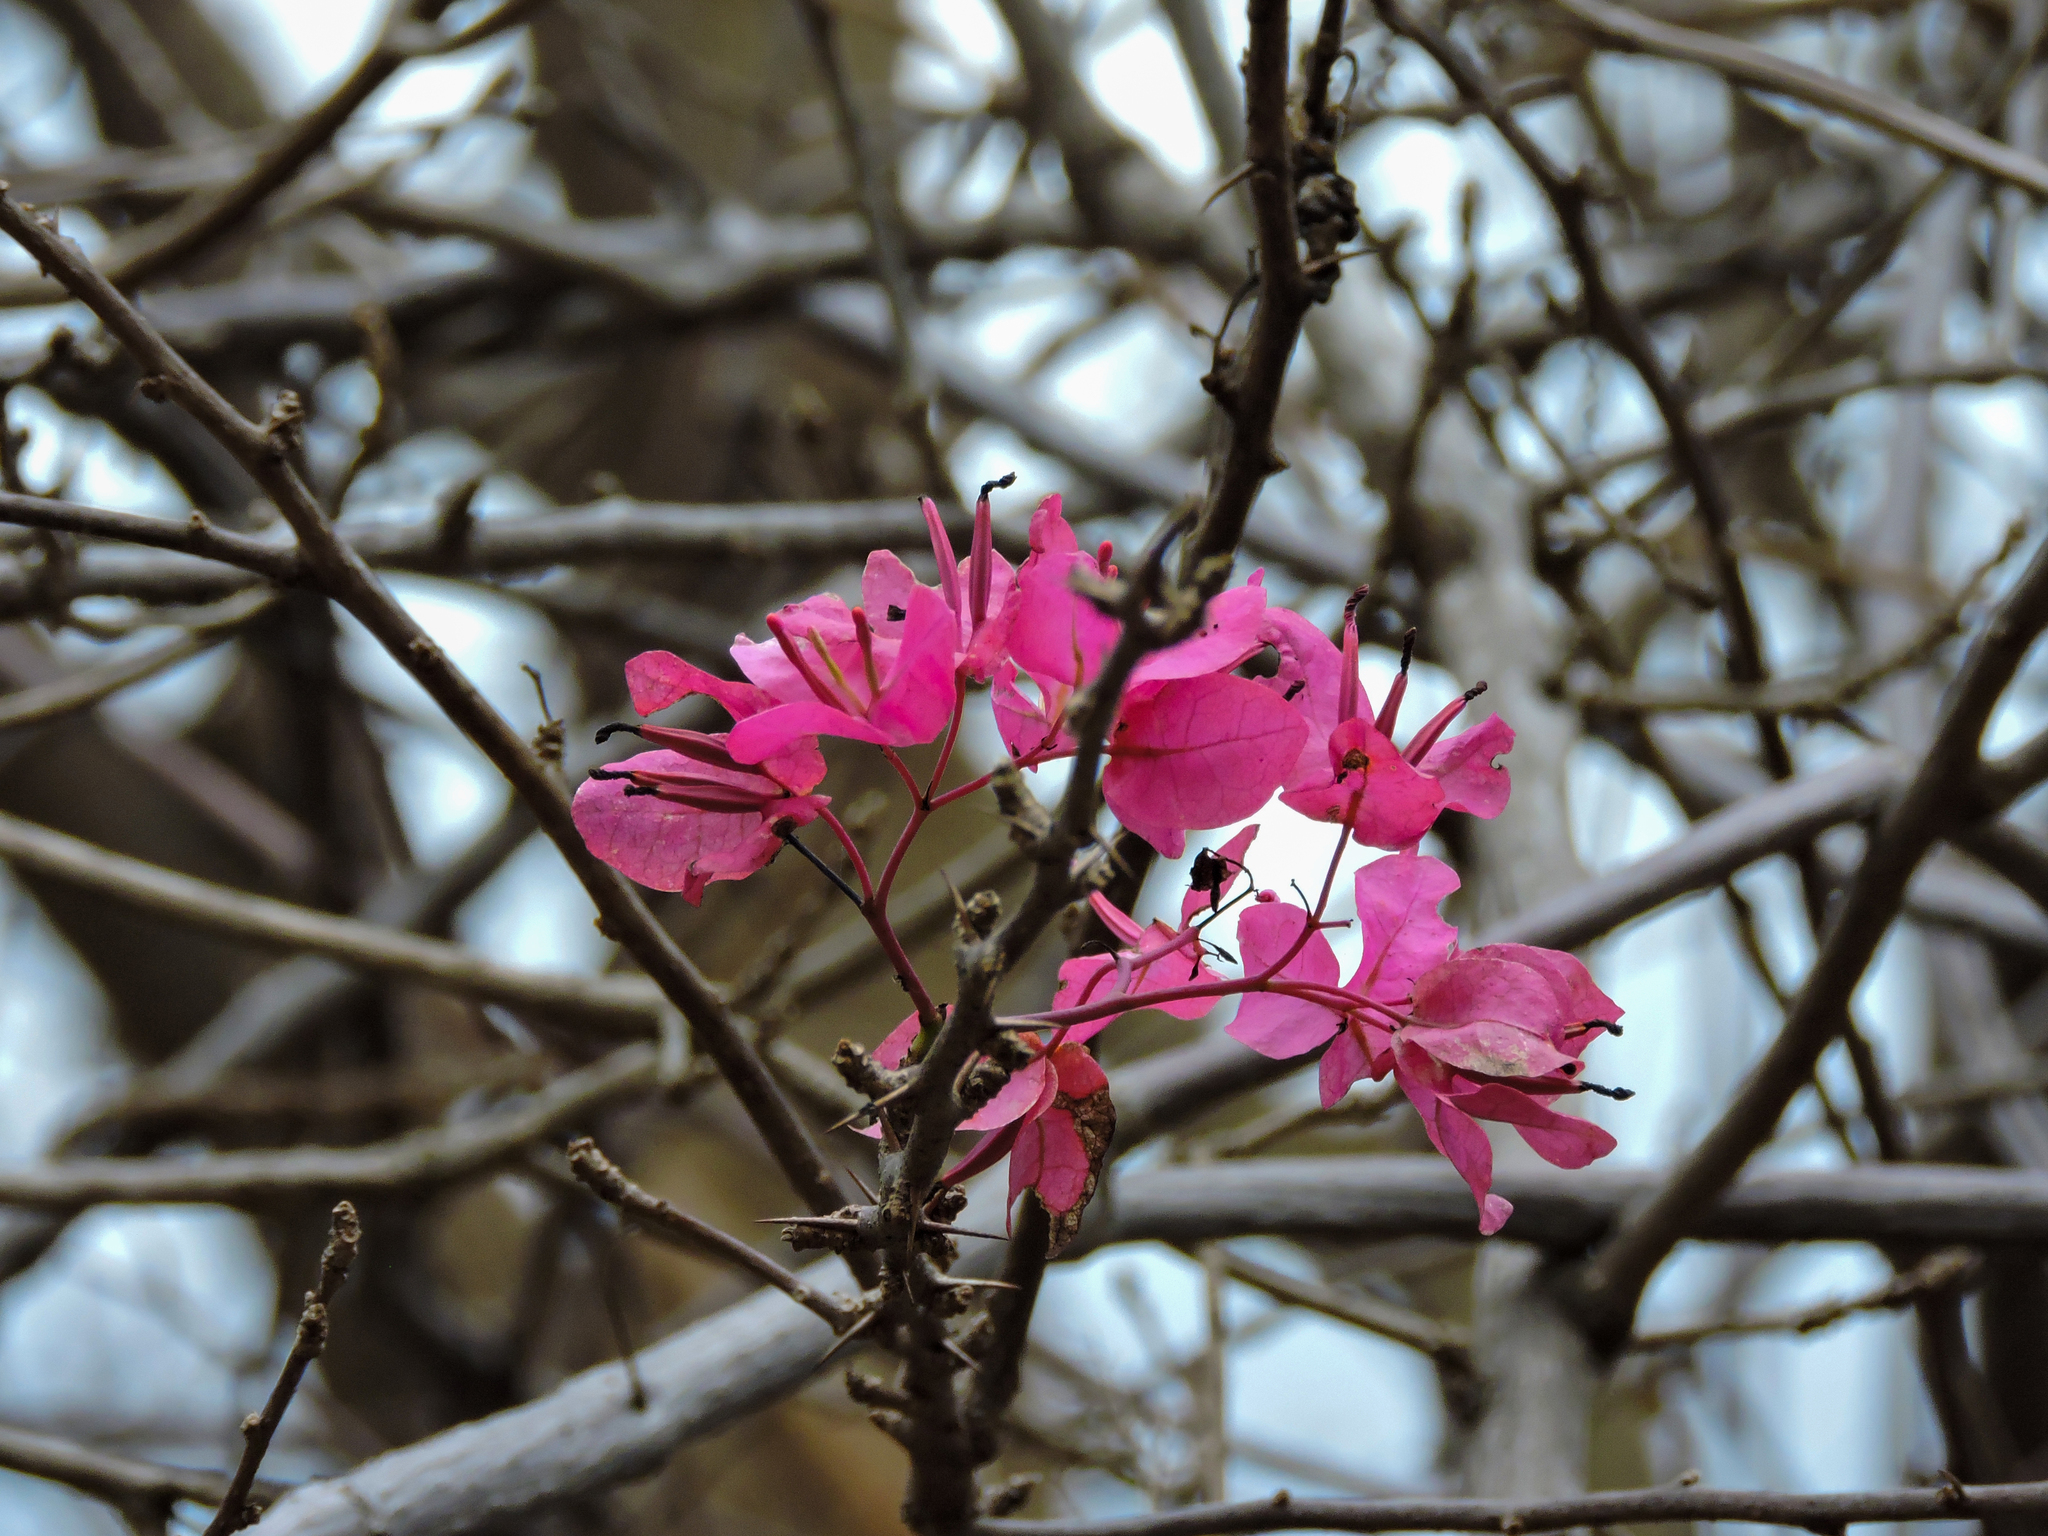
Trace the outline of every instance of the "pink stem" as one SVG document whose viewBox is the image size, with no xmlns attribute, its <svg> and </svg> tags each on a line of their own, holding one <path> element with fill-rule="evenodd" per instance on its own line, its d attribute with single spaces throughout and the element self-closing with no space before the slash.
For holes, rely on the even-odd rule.
<svg viewBox="0 0 2048 1536">
<path fill-rule="evenodd" d="M 920 799 L 927 807 L 933 803 L 933 796 L 949 765 L 962 726 L 967 695 L 965 676 L 956 676 L 956 696 L 951 721 L 935 767 Z"/>
<path fill-rule="evenodd" d="M 864 859 L 855 841 L 838 817 L 827 807 L 820 807 L 820 817 L 836 836 L 849 856 L 853 868 L 858 878 L 865 898 L 872 901 L 874 891 Z"/>
<path fill-rule="evenodd" d="M 929 804 L 934 810 L 985 788 L 991 783 L 995 775 L 991 772 L 933 798 Z M 1075 756 L 1077 748 L 1053 748 L 1032 752 L 1014 760 L 1012 765 L 1021 770 Z"/>
</svg>

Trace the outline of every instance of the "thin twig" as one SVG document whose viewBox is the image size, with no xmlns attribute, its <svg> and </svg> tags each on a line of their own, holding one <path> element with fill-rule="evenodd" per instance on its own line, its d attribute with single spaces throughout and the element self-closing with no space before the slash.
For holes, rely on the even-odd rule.
<svg viewBox="0 0 2048 1536">
<path fill-rule="evenodd" d="M 1607 0 L 1551 0 L 1580 26 L 1610 45 L 1704 66 L 1741 85 L 1791 97 L 1851 118 L 2042 197 L 2048 197 L 2048 164 L 1895 95 L 1872 92 L 1744 43 L 1660 21 Z"/>
<path fill-rule="evenodd" d="M 1977 1256 L 1965 1249 L 1945 1249 L 1928 1256 L 1910 1270 L 1893 1276 L 1884 1285 L 1855 1298 L 1827 1301 L 1808 1308 L 1758 1317 L 1733 1319 L 1686 1328 L 1639 1334 L 1630 1339 L 1627 1348 L 1636 1353 L 1690 1347 L 1705 1340 L 1784 1333 L 1806 1334 L 1819 1331 L 1858 1313 L 1904 1308 L 1929 1292 L 1953 1289 L 1970 1282 L 1978 1268 Z"/>
<path fill-rule="evenodd" d="M 1345 1291 L 1280 1272 L 1226 1249 L 1220 1249 L 1223 1273 L 1284 1303 L 1314 1311 L 1415 1349 L 1442 1364 L 1472 1372 L 1470 1331 L 1357 1291 Z"/>
<path fill-rule="evenodd" d="M 649 1192 L 632 1181 L 587 1136 L 570 1142 L 566 1155 L 579 1181 L 605 1202 L 682 1249 L 742 1269 L 782 1291 L 825 1321 L 837 1333 L 844 1333 L 862 1314 L 862 1309 L 810 1289 L 799 1277 L 762 1253 Z"/>
<path fill-rule="evenodd" d="M 202 377 L 91 263 L 80 249 L 0 194 L 0 228 L 89 308 L 145 369 L 154 390 L 175 401 L 237 458 L 268 495 L 296 534 L 305 568 L 316 585 L 355 617 L 506 778 L 591 896 L 603 930 L 622 944 L 690 1023 L 694 1041 L 713 1059 L 792 1186 L 813 1210 L 836 1210 L 843 1196 L 832 1170 L 744 1030 L 718 994 L 653 916 L 628 879 L 591 853 L 575 823 L 561 781 L 338 535 L 290 463 L 286 447 L 293 415 L 282 399 L 268 424 L 251 423 Z"/>
<path fill-rule="evenodd" d="M 1848 889 L 1835 908 L 1817 955 L 1779 1033 L 1721 1116 L 1660 1193 L 1594 1256 L 1585 1279 L 1585 1312 L 1594 1329 L 1616 1343 L 1626 1335 L 1641 1290 L 1696 1213 L 1734 1178 L 1753 1151 L 1767 1140 L 1791 1098 L 1809 1078 L 1821 1054 L 1839 1033 L 1848 1000 L 1901 906 L 1908 882 L 1928 849 L 1954 826 L 2000 807 L 1972 803 L 1968 792 L 1986 722 L 2037 635 L 2048 625 L 2048 545 L 2035 556 L 1970 649 L 1944 703 L 1932 740 L 1910 784 L 1884 817 Z"/>
<path fill-rule="evenodd" d="M 93 706 L 120 691 L 151 678 L 218 645 L 269 609 L 275 596 L 267 591 L 240 595 L 223 603 L 217 611 L 190 626 L 184 633 L 144 652 L 88 667 L 43 684 L 0 696 L 0 729 L 38 725 Z"/>
<path fill-rule="evenodd" d="M 973 1536 L 1234 1536 L 1238 1533 L 1327 1530 L 1369 1532 L 1445 1530 L 1510 1534 L 1670 1522 L 1728 1521 L 1804 1528 L 1821 1536 L 1836 1536 L 1848 1523 L 1953 1520 L 1988 1514 L 2036 1514 L 2048 1509 L 2048 1482 L 1969 1486 L 1950 1482 L 1930 1487 L 1836 1494 L 1789 1494 L 1681 1486 L 1588 1494 L 1555 1500 L 1449 1499 L 1331 1500 L 1291 1498 L 1284 1492 L 1262 1501 L 1171 1510 L 1155 1514 L 1106 1519 L 984 1520 L 973 1526 Z"/>
<path fill-rule="evenodd" d="M 245 1506 L 264 1457 L 306 1371 L 321 1356 L 328 1338 L 328 1308 L 355 1259 L 363 1235 L 354 1206 L 344 1199 L 333 1209 L 329 1241 L 323 1252 L 315 1288 L 307 1294 L 287 1358 L 263 1408 L 243 1421 L 244 1450 L 225 1494 L 204 1536 L 225 1536 L 255 1522 L 256 1513 Z"/>
</svg>

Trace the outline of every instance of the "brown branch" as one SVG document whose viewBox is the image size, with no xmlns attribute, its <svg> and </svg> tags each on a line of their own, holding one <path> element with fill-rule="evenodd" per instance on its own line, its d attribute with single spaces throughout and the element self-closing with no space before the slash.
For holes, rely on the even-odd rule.
<svg viewBox="0 0 2048 1536">
<path fill-rule="evenodd" d="M 1445 33 L 1412 19 L 1397 0 L 1374 0 L 1375 8 L 1388 29 L 1422 47 L 1465 97 L 1480 103 L 1487 118 L 1535 180 L 1557 222 L 1567 255 L 1580 276 L 1582 306 L 1590 330 L 1632 366 L 1649 394 L 1664 426 L 1674 464 L 1693 492 L 1694 506 L 1704 527 L 1727 637 L 1729 678 L 1739 685 L 1761 685 L 1767 676 L 1759 629 L 1730 536 L 1735 520 L 1732 498 L 1718 463 L 1692 418 L 1689 394 L 1666 369 L 1640 313 L 1617 295 L 1590 223 L 1588 188 L 1582 179 L 1565 175 L 1501 100 L 1487 76 Z M 1756 719 L 1765 764 L 1775 779 L 1791 778 L 1793 765 L 1776 718 L 1759 712 Z"/>
<path fill-rule="evenodd" d="M 444 35 L 408 17 L 405 2 L 394 6 L 392 20 L 369 53 L 322 102 L 300 118 L 281 138 L 261 151 L 245 176 L 217 193 L 195 199 L 158 224 L 137 231 L 132 242 L 118 242 L 108 254 L 107 275 L 116 288 L 130 290 L 186 261 L 238 227 L 332 141 L 358 109 L 399 69 L 414 61 L 450 54 L 523 22 L 543 0 L 505 0 L 493 12 L 455 34 Z"/>
<path fill-rule="evenodd" d="M 923 476 L 938 500 L 952 502 L 952 481 L 930 427 L 929 394 L 920 345 L 920 306 L 910 269 L 906 226 L 889 157 L 860 113 L 848 75 L 836 16 L 825 0 L 794 0 L 815 62 L 825 82 L 839 136 L 853 172 L 854 183 L 869 230 L 874 269 L 888 301 L 895 353 L 899 370 L 897 415 L 921 457 Z"/>
<path fill-rule="evenodd" d="M 1239 355 L 1223 356 L 1202 383 L 1218 401 L 1229 432 L 1229 445 L 1210 485 L 1201 516 L 1182 551 L 1181 575 L 1189 579 L 1205 559 L 1235 554 L 1259 490 L 1267 478 L 1286 466 L 1273 443 L 1272 428 L 1289 360 L 1315 293 L 1300 260 L 1296 214 L 1295 141 L 1288 122 L 1289 26 L 1287 0 L 1249 0 L 1249 41 L 1244 60 L 1247 186 L 1256 225 L 1258 260 L 1257 300 L 1249 334 Z"/>
<path fill-rule="evenodd" d="M 1861 1296 L 1823 1302 L 1804 1309 L 1758 1317 L 1732 1319 L 1692 1327 L 1634 1335 L 1626 1346 L 1632 1353 L 1684 1348 L 1712 1339 L 1786 1333 L 1806 1334 L 1819 1331 L 1862 1312 L 1903 1309 L 1930 1292 L 1950 1290 L 1965 1285 L 1975 1276 L 1979 1259 L 1967 1250 L 1950 1249 L 1934 1252 L 1909 1270 L 1891 1277 L 1886 1283 Z"/>
<path fill-rule="evenodd" d="M 1426 1237 L 1464 1243 L 1479 1242 L 1469 1190 L 1449 1164 L 1428 1154 L 1363 1155 L 1256 1159 L 1198 1165 L 1166 1165 L 1117 1174 L 1100 1224 L 1086 1227 L 1068 1257 L 1115 1243 L 1154 1240 L 1184 1246 L 1254 1236 L 1360 1243 Z M 1819 1241 L 2032 1247 L 2048 1236 L 2048 1177 L 2032 1170 L 1873 1162 L 1842 1167 L 1749 1174 L 1686 1219 L 1685 1237 L 1702 1241 L 1765 1244 Z M 1496 1168 L 1494 1189 L 1516 1207 L 1501 1235 L 1566 1255 L 1599 1242 L 1666 1179 L 1660 1170 L 1597 1167 L 1565 1171 L 1538 1164 L 1515 1170 Z"/>
<path fill-rule="evenodd" d="M 1471 1331 L 1361 1292 L 1346 1292 L 1314 1281 L 1306 1281 L 1225 1250 L 1222 1261 L 1223 1273 L 1279 1301 L 1319 1313 L 1406 1346 L 1431 1357 L 1439 1366 L 1471 1376 Z"/>
<path fill-rule="evenodd" d="M 143 652 L 78 670 L 55 680 L 0 696 L 0 730 L 41 724 L 98 704 L 110 696 L 213 648 L 268 610 L 274 599 L 270 592 L 258 592 L 230 599 L 217 611 L 190 625 L 183 634 Z"/>
<path fill-rule="evenodd" d="M 330 1239 L 323 1252 L 315 1288 L 307 1294 L 287 1359 L 263 1408 L 243 1421 L 244 1450 L 227 1490 L 204 1536 L 226 1536 L 256 1522 L 257 1513 L 245 1507 L 262 1461 L 306 1371 L 322 1354 L 328 1337 L 328 1308 L 357 1255 L 362 1233 L 354 1206 L 344 1199 L 333 1209 Z"/>
<path fill-rule="evenodd" d="M 561 1077 L 545 1087 L 478 1116 L 418 1130 L 367 1146 L 340 1148 L 310 1146 L 162 1158 L 106 1157 L 11 1165 L 0 1171 L 0 1206 L 62 1212 L 103 1204 L 218 1203 L 245 1209 L 345 1192 L 363 1195 L 441 1185 L 469 1177 L 515 1158 L 523 1148 L 578 1123 L 603 1103 L 653 1087 L 657 1078 L 655 1048 L 635 1043 Z"/>
<path fill-rule="evenodd" d="M 1968 792 L 1985 724 L 2036 636 L 2048 625 L 2048 548 L 2037 553 L 1969 651 L 1947 696 L 1931 743 L 1911 782 L 1885 816 L 1824 934 L 1817 956 L 1776 1038 L 1718 1121 L 1664 1188 L 1592 1261 L 1584 1281 L 1585 1314 L 1594 1330 L 1611 1344 L 1625 1337 L 1640 1293 L 1694 1212 L 1725 1187 L 1763 1142 L 1839 1030 L 1852 992 L 1897 913 L 1915 869 L 1934 842 L 1965 820 L 2001 807 L 1971 804 Z"/>
<path fill-rule="evenodd" d="M 118 511 L 14 492 L 0 492 L 0 522 L 115 540 L 221 562 L 283 584 L 303 579 L 303 568 L 292 551 L 277 544 L 220 529 L 198 511 L 183 521 Z"/>
<path fill-rule="evenodd" d="M 230 1482 L 227 1473 L 169 1467 L 9 1426 L 0 1426 L 0 1469 L 56 1483 L 112 1506 L 140 1529 L 162 1528 L 178 1502 L 190 1501 L 217 1506 L 225 1496 Z M 258 1483 L 258 1492 L 275 1495 L 276 1485 Z"/>
<path fill-rule="evenodd" d="M 644 978 L 620 975 L 584 977 L 503 966 L 459 945 L 223 887 L 118 854 L 0 813 L 0 858 L 20 868 L 82 887 L 181 924 L 230 935 L 274 948 L 319 955 L 374 973 L 400 976 L 514 1007 L 530 1006 L 614 1030 L 645 1032 L 662 995 Z"/>
<path fill-rule="evenodd" d="M 1847 1523 L 1954 1520 L 1978 1515 L 2037 1513 L 2048 1509 L 2048 1482 L 1967 1486 L 1951 1482 L 1931 1487 L 1838 1494 L 1794 1494 L 1711 1489 L 1685 1486 L 1587 1494 L 1560 1499 L 1526 1502 L 1502 1499 L 1402 1499 L 1368 1500 L 1292 1499 L 1284 1492 L 1260 1502 L 1195 1507 L 1118 1519 L 984 1520 L 973 1528 L 974 1536 L 1231 1536 L 1235 1533 L 1324 1530 L 1374 1532 L 1430 1530 L 1511 1533 L 1663 1522 L 1719 1521 L 1800 1527 L 1822 1536 L 1838 1536 Z"/>
<path fill-rule="evenodd" d="M 843 1333 L 864 1315 L 863 1309 L 810 1288 L 798 1276 L 759 1251 L 645 1190 L 631 1179 L 586 1136 L 569 1143 L 567 1158 L 579 1182 L 626 1217 L 685 1251 L 741 1269 L 780 1290 L 824 1320 L 837 1335 Z"/>
<path fill-rule="evenodd" d="M 299 539 L 299 553 L 312 582 L 357 619 L 510 783 L 591 896 L 602 927 L 628 951 L 691 1025 L 694 1040 L 717 1065 L 793 1188 L 817 1212 L 836 1210 L 843 1200 L 836 1178 L 752 1043 L 711 985 L 654 918 L 629 881 L 590 852 L 574 823 L 567 794 L 551 764 L 545 763 L 337 535 L 284 453 L 283 414 L 266 427 L 244 419 L 91 264 L 77 245 L 28 216 L 12 199 L 0 195 L 0 232 L 9 235 L 95 314 L 163 390 L 231 451 L 269 495 Z"/>
<path fill-rule="evenodd" d="M 1794 98 L 1847 117 L 2043 197 L 2048 197 L 2048 164 L 1894 95 L 1872 92 L 1773 55 L 1753 45 L 1658 21 L 1607 0 L 1552 0 L 1556 6 L 1594 36 L 1610 45 L 1704 66 L 1741 85 Z"/>
</svg>

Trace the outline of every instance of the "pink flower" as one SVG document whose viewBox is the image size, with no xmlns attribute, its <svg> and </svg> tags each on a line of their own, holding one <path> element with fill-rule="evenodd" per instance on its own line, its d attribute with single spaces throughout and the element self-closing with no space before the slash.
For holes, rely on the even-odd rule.
<svg viewBox="0 0 2048 1536">
<path fill-rule="evenodd" d="M 1128 999 L 1131 1011 L 1151 1006 L 1182 1020 L 1200 1018 L 1216 1005 L 1217 997 L 1147 1000 L 1151 995 L 1222 981 L 1205 963 L 1205 949 L 1195 929 L 1187 923 L 1177 930 L 1158 920 L 1143 928 L 1097 891 L 1089 897 L 1091 908 L 1120 943 L 1114 955 L 1079 955 L 1061 964 L 1053 1006 L 1057 1010 Z M 1068 1028 L 1064 1038 L 1079 1042 L 1091 1038 L 1121 1014 L 1110 1015 Z"/>
<path fill-rule="evenodd" d="M 1372 846 L 1397 849 L 1417 842 L 1444 808 L 1490 818 L 1504 810 L 1509 794 L 1509 775 L 1497 762 L 1513 745 L 1513 731 L 1495 715 L 1457 736 L 1444 739 L 1444 731 L 1486 686 L 1480 683 L 1440 711 L 1400 750 L 1391 740 L 1407 685 L 1413 636 L 1404 648 L 1401 669 L 1376 715 L 1371 716 L 1358 679 L 1356 609 L 1362 590 L 1347 606 L 1341 649 L 1298 615 L 1277 608 L 1266 615 L 1260 638 L 1281 654 L 1278 673 L 1260 684 L 1290 702 L 1308 723 L 1308 735 L 1284 786 L 1283 803 L 1317 820 L 1350 821 L 1357 840 Z"/>
<path fill-rule="evenodd" d="M 725 737 L 643 726 L 636 730 L 663 749 L 638 754 L 608 768 L 595 769 L 573 798 L 572 815 L 591 852 L 641 884 L 680 893 L 694 906 L 710 882 L 744 878 L 770 862 L 781 849 L 784 832 L 816 819 L 829 800 L 805 792 L 823 777 L 823 762 L 786 782 L 759 768 L 740 765 L 727 752 Z"/>
<path fill-rule="evenodd" d="M 1437 914 L 1438 904 L 1459 886 L 1458 876 L 1440 861 L 1410 851 L 1370 863 L 1355 876 L 1354 887 L 1363 946 L 1360 964 L 1349 982 L 1337 988 L 1338 961 L 1320 931 L 1301 937 L 1308 915 L 1299 908 L 1274 902 L 1261 904 L 1240 918 L 1238 934 L 1246 978 L 1262 975 L 1294 952 L 1274 981 L 1308 983 L 1326 991 L 1322 1000 L 1272 992 L 1248 993 L 1226 1033 L 1278 1060 L 1296 1056 L 1330 1040 L 1321 1065 L 1321 1095 L 1326 1107 L 1337 1102 L 1360 1075 L 1384 1075 L 1386 1066 L 1372 1066 L 1373 1055 L 1386 1049 L 1384 1037 L 1375 1044 L 1370 1031 L 1387 1032 L 1382 1013 L 1368 1008 L 1399 1009 L 1409 1004 L 1416 978 L 1442 962 L 1455 945 L 1455 929 Z"/>
<path fill-rule="evenodd" d="M 946 1184 L 957 1184 L 1010 1156 L 1009 1207 L 1027 1188 L 1035 1190 L 1053 1222 L 1051 1253 L 1055 1255 L 1077 1232 L 1083 1208 L 1094 1191 L 1115 1125 L 1106 1075 L 1093 1057 L 1077 1040 L 1080 1030 L 1057 1034 L 1049 1047 L 1031 1032 L 1019 1037 L 1038 1054 L 1015 1073 L 993 1099 L 961 1123 L 960 1129 L 987 1133 L 942 1178 Z M 919 1030 L 914 1013 L 876 1047 L 872 1057 L 882 1066 L 901 1066 Z"/>
<path fill-rule="evenodd" d="M 940 576 L 939 594 L 956 619 L 959 672 L 977 681 L 987 681 L 1003 653 L 1018 609 L 1014 600 L 1017 573 L 994 548 L 990 492 L 1014 482 L 1014 474 L 984 484 L 976 503 L 971 551 L 967 559 L 958 559 L 934 502 L 926 497 L 921 503 Z M 863 585 L 864 601 L 877 636 L 897 638 L 908 616 L 910 593 L 919 586 L 909 567 L 890 551 L 876 551 L 870 557 Z"/>
<path fill-rule="evenodd" d="M 1228 674 L 1260 649 L 1267 602 L 1261 574 L 1220 595 L 1209 603 L 1200 632 L 1142 659 L 1134 669 L 1108 742 L 1102 792 L 1119 821 L 1171 857 L 1183 851 L 1186 831 L 1227 825 L 1259 810 L 1299 757 L 1308 731 L 1295 712 L 1258 683 Z M 1055 497 L 1047 497 L 1032 520 L 1032 555 L 1017 576 L 1016 612 L 1009 636 L 1011 657 L 995 668 L 993 702 L 999 728 L 1014 758 L 1070 752 L 1076 747 L 1066 714 L 1075 693 L 1095 678 L 1120 626 L 1073 588 L 1075 574 L 1114 575 L 1110 545 L 1091 556 L 1082 553 Z M 1026 673 L 1036 690 L 1035 700 L 1017 686 Z"/>
<path fill-rule="evenodd" d="M 829 734 L 887 746 L 915 745 L 935 739 L 950 719 L 956 696 L 959 620 L 936 591 L 915 585 L 907 592 L 900 629 L 893 635 L 882 634 L 869 622 L 867 610 L 829 594 L 787 606 L 766 618 L 773 642 L 736 641 L 731 653 L 750 679 L 778 702 L 734 725 L 731 750 L 742 762 L 768 759 L 799 739 Z M 892 576 L 879 558 L 870 561 L 863 596 L 888 598 Z"/>
<path fill-rule="evenodd" d="M 1264 903 L 1243 915 L 1238 931 L 1246 978 L 1265 976 L 1270 989 L 1248 992 L 1227 1032 L 1263 1054 L 1286 1060 L 1326 1043 L 1319 1066 L 1322 1103 L 1332 1106 L 1361 1077 L 1383 1078 L 1389 1071 L 1417 1110 L 1434 1145 L 1459 1169 L 1480 1207 L 1482 1234 L 1498 1231 L 1512 1207 L 1490 1191 L 1492 1150 L 1478 1119 L 1512 1123 L 1536 1152 L 1559 1167 L 1581 1168 L 1614 1148 L 1614 1139 L 1600 1127 L 1549 1107 L 1559 1095 L 1584 1091 L 1627 1094 L 1580 1083 L 1580 1055 L 1599 1030 L 1615 1028 L 1621 1012 L 1572 955 L 1520 945 L 1495 945 L 1456 955 L 1454 931 L 1436 907 L 1459 883 L 1447 866 L 1411 851 L 1368 865 L 1356 878 L 1363 948 L 1360 967 L 1340 990 L 1335 956 L 1320 932 L 1307 932 L 1308 913 L 1279 903 Z"/>
</svg>

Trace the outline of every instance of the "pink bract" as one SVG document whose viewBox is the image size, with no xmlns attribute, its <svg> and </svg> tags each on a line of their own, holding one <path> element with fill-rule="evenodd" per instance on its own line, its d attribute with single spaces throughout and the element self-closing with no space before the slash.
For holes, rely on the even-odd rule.
<svg viewBox="0 0 2048 1536">
<path fill-rule="evenodd" d="M 735 724 L 732 734 L 732 754 L 741 761 L 761 761 L 805 737 L 833 735 L 889 746 L 917 745 L 935 739 L 950 719 L 956 695 L 957 620 L 940 595 L 922 586 L 912 590 L 899 635 L 879 636 L 867 623 L 864 609 L 849 609 L 837 597 L 814 598 L 770 616 L 777 643 L 736 642 L 733 655 L 750 677 L 782 702 Z"/>
<path fill-rule="evenodd" d="M 1170 858 L 1184 852 L 1186 831 L 1228 825 L 1260 810 L 1298 755 L 1307 727 L 1298 714 L 1254 681 L 1219 673 L 1150 684 L 1129 696 L 1109 742 L 1109 762 L 1102 779 L 1104 798 L 1120 822 Z"/>
<path fill-rule="evenodd" d="M 1445 808 L 1491 819 L 1503 810 L 1509 797 L 1509 773 L 1495 761 L 1512 749 L 1513 731 L 1496 715 L 1456 737 L 1442 733 L 1484 685 L 1454 702 L 1417 732 L 1405 750 L 1390 739 L 1406 688 L 1406 663 L 1377 715 L 1370 710 L 1358 680 L 1356 624 L 1348 608 L 1342 648 L 1298 615 L 1282 609 L 1266 612 L 1259 637 L 1279 654 L 1278 670 L 1260 684 L 1289 702 L 1307 722 L 1310 732 L 1284 786 L 1283 803 L 1311 818 L 1342 822 L 1349 814 L 1358 840 L 1374 847 L 1399 848 L 1413 844 Z"/>
<path fill-rule="evenodd" d="M 644 886 L 681 893 L 692 905 L 699 903 L 709 882 L 743 879 L 769 863 L 782 848 L 779 825 L 802 826 L 815 819 L 828 802 L 825 797 L 760 789 L 760 776 L 733 774 L 669 751 L 654 751 L 630 757 L 611 769 L 624 777 L 585 780 L 572 800 L 573 819 L 592 852 Z M 635 793 L 634 774 L 685 776 L 695 784 L 733 786 L 754 799 L 751 805 L 729 809 L 710 809 L 676 802 L 657 793 Z"/>
<path fill-rule="evenodd" d="M 1119 942 L 1115 955 L 1079 955 L 1061 964 L 1053 1006 L 1056 1010 L 1127 998 L 1130 1011 L 1151 1006 L 1185 1021 L 1201 1017 L 1216 1005 L 1213 997 L 1159 1001 L 1151 995 L 1187 987 L 1217 983 L 1222 979 L 1206 966 L 1200 939 L 1156 921 L 1147 927 L 1141 927 L 1098 892 L 1089 897 L 1093 910 Z M 1064 1038 L 1077 1043 L 1091 1038 L 1122 1014 L 1118 1013 L 1067 1028 Z"/>
</svg>

